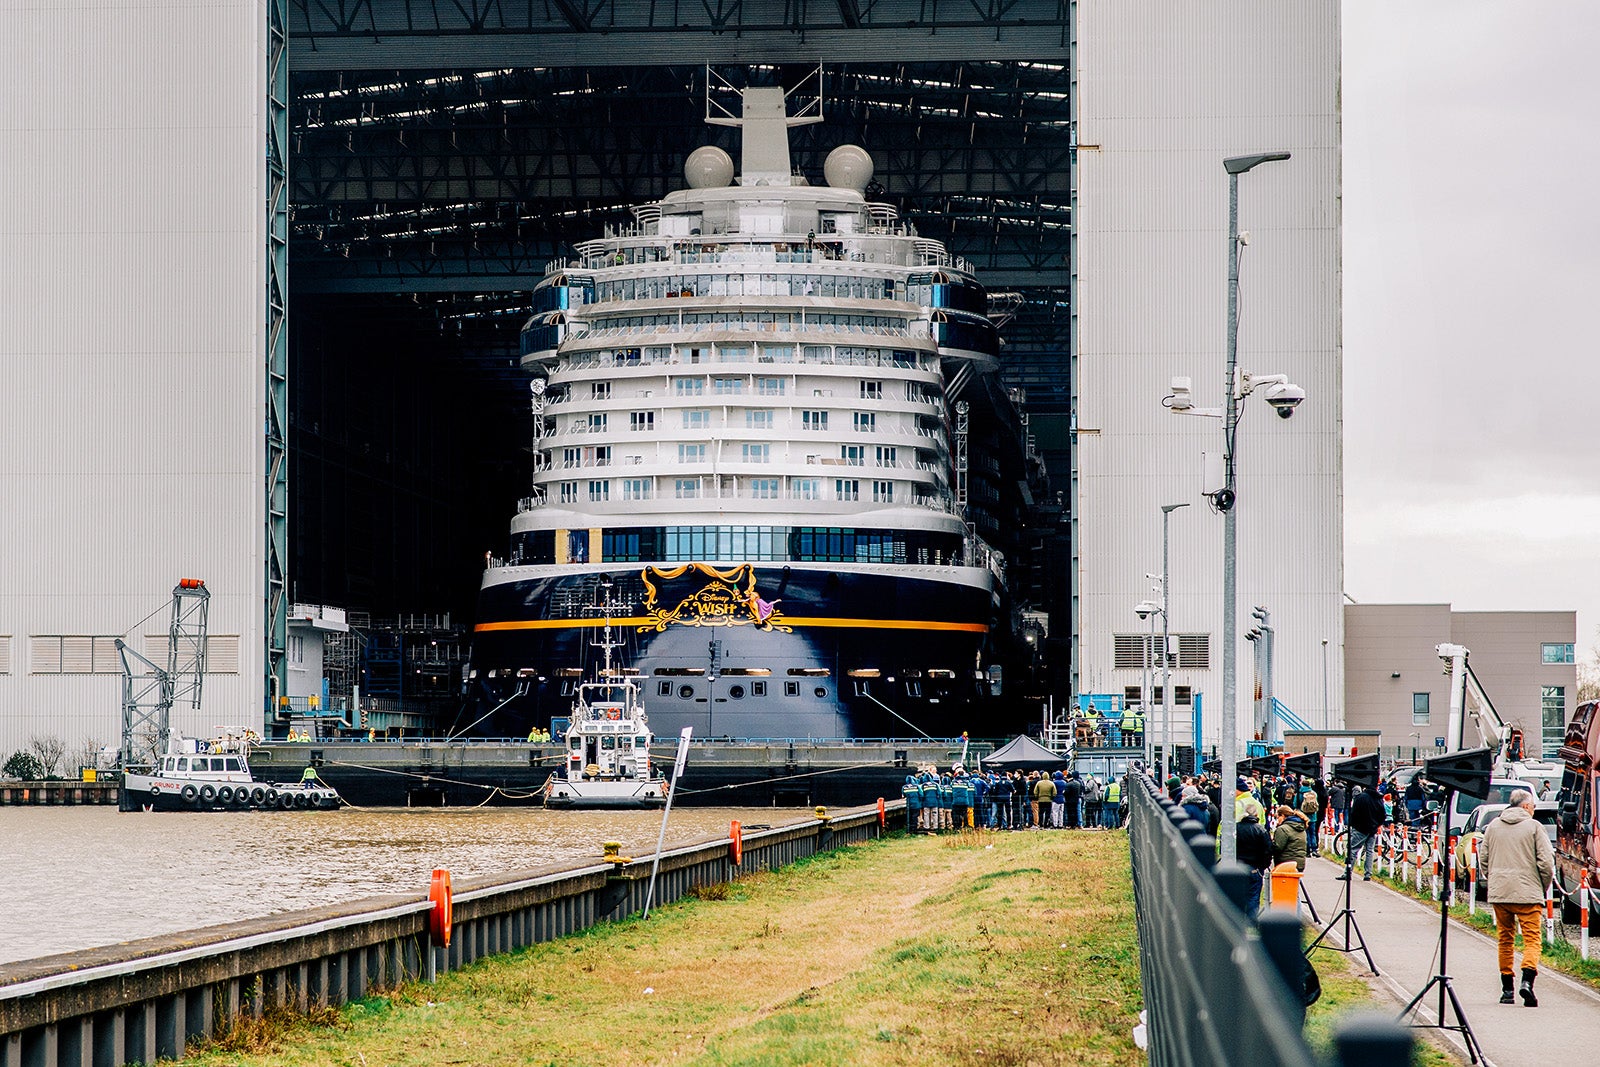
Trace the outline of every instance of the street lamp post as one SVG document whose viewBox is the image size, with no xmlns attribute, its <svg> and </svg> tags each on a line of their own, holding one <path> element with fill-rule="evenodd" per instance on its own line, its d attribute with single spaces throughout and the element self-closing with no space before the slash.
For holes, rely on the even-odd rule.
<svg viewBox="0 0 1600 1067">
<path fill-rule="evenodd" d="M 1170 675 L 1170 585 L 1168 520 L 1173 511 L 1190 505 L 1186 503 L 1162 505 L 1162 612 L 1162 728 L 1163 750 L 1163 779 L 1172 746 L 1172 705 Z M 1195 741 L 1197 748 L 1200 742 L 1197 737 Z"/>
<path fill-rule="evenodd" d="M 1161 767 L 1157 767 L 1154 753 L 1157 740 L 1154 717 L 1151 713 L 1151 690 L 1154 684 L 1154 666 L 1152 662 L 1152 651 L 1154 640 L 1154 617 L 1159 614 L 1165 619 L 1163 606 L 1146 599 L 1134 606 L 1141 621 L 1148 621 L 1149 627 L 1144 647 L 1143 689 L 1141 695 L 1141 713 L 1144 719 L 1143 747 L 1146 759 L 1146 766 L 1158 770 L 1161 783 L 1165 783 L 1166 750 L 1162 750 Z"/>
<path fill-rule="evenodd" d="M 1325 638 L 1321 640 L 1322 650 L 1323 711 L 1321 725 L 1322 729 L 1329 729 L 1331 716 L 1331 710 L 1329 698 L 1328 675 L 1328 653 L 1329 639 Z"/>
<path fill-rule="evenodd" d="M 1223 682 L 1219 753 L 1221 764 L 1223 802 L 1219 828 L 1221 860 L 1237 862 L 1235 805 L 1226 802 L 1227 792 L 1232 791 L 1237 774 L 1237 589 L 1236 552 L 1237 530 L 1235 468 L 1239 396 L 1237 374 L 1239 259 L 1238 214 L 1238 176 L 1265 162 L 1288 160 L 1291 156 L 1286 151 L 1225 158 L 1223 162 L 1229 179 L 1227 319 L 1224 432 L 1225 487 L 1217 494 L 1217 505 L 1223 512 Z"/>
</svg>

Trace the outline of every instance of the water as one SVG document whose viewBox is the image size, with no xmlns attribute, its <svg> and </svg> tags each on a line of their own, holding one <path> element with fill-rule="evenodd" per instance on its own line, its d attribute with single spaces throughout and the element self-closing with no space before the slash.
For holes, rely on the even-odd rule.
<svg viewBox="0 0 1600 1067">
<path fill-rule="evenodd" d="M 547 811 L 541 808 L 414 809 L 347 809 L 336 812 L 119 813 L 113 807 L 0 807 L 0 852 L 9 881 L 7 920 L 0 936 L 0 964 L 388 893 L 426 891 L 433 868 L 448 867 L 454 880 L 508 875 L 530 867 L 599 858 L 603 841 L 621 840 L 623 855 L 650 855 L 662 823 L 660 811 Z M 674 808 L 668 832 L 668 845 L 727 834 L 730 820 L 778 824 L 801 818 L 804 812 L 768 809 Z"/>
</svg>

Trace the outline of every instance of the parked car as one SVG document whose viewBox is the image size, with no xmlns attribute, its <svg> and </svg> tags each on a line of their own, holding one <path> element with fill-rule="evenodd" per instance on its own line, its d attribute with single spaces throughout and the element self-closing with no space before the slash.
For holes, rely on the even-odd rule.
<svg viewBox="0 0 1600 1067">
<path fill-rule="evenodd" d="M 1465 891 L 1469 883 L 1468 869 L 1472 859 L 1473 842 L 1481 840 L 1488 823 L 1499 816 L 1508 806 L 1503 803 L 1482 803 L 1467 816 L 1457 843 L 1454 869 L 1457 888 Z M 1553 801 L 1535 801 L 1534 818 L 1544 826 L 1553 848 L 1556 841 L 1558 804 Z M 1479 901 L 1487 898 L 1487 886 L 1480 880 L 1476 888 Z"/>
</svg>

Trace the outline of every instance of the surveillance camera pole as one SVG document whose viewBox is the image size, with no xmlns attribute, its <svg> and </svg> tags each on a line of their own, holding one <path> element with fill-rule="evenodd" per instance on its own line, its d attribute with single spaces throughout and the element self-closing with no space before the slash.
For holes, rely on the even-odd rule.
<svg viewBox="0 0 1600 1067">
<path fill-rule="evenodd" d="M 1288 160 L 1290 154 L 1281 152 L 1226 158 L 1223 162 L 1229 177 L 1227 328 L 1224 425 L 1224 488 L 1215 495 L 1216 505 L 1223 513 L 1223 687 L 1219 742 L 1222 806 L 1219 829 L 1220 863 L 1237 863 L 1235 805 L 1228 800 L 1237 776 L 1237 616 L 1235 452 L 1239 397 L 1236 392 L 1238 324 L 1238 176 L 1267 161 Z"/>
</svg>

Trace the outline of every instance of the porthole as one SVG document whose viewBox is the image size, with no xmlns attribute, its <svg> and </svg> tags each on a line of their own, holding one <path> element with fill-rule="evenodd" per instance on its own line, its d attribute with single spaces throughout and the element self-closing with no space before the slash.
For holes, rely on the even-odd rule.
<svg viewBox="0 0 1600 1067">
<path fill-rule="evenodd" d="M 729 697 L 736 700 L 741 699 L 745 696 L 745 688 L 741 685 L 732 685 L 729 690 Z"/>
<path fill-rule="evenodd" d="M 825 687 L 819 686 L 814 689 L 814 695 L 818 698 L 825 698 L 827 695 L 827 691 Z"/>
<path fill-rule="evenodd" d="M 688 684 L 680 686 L 678 693 L 679 697 L 683 699 L 689 699 L 693 697 L 694 693 L 694 687 Z"/>
</svg>

